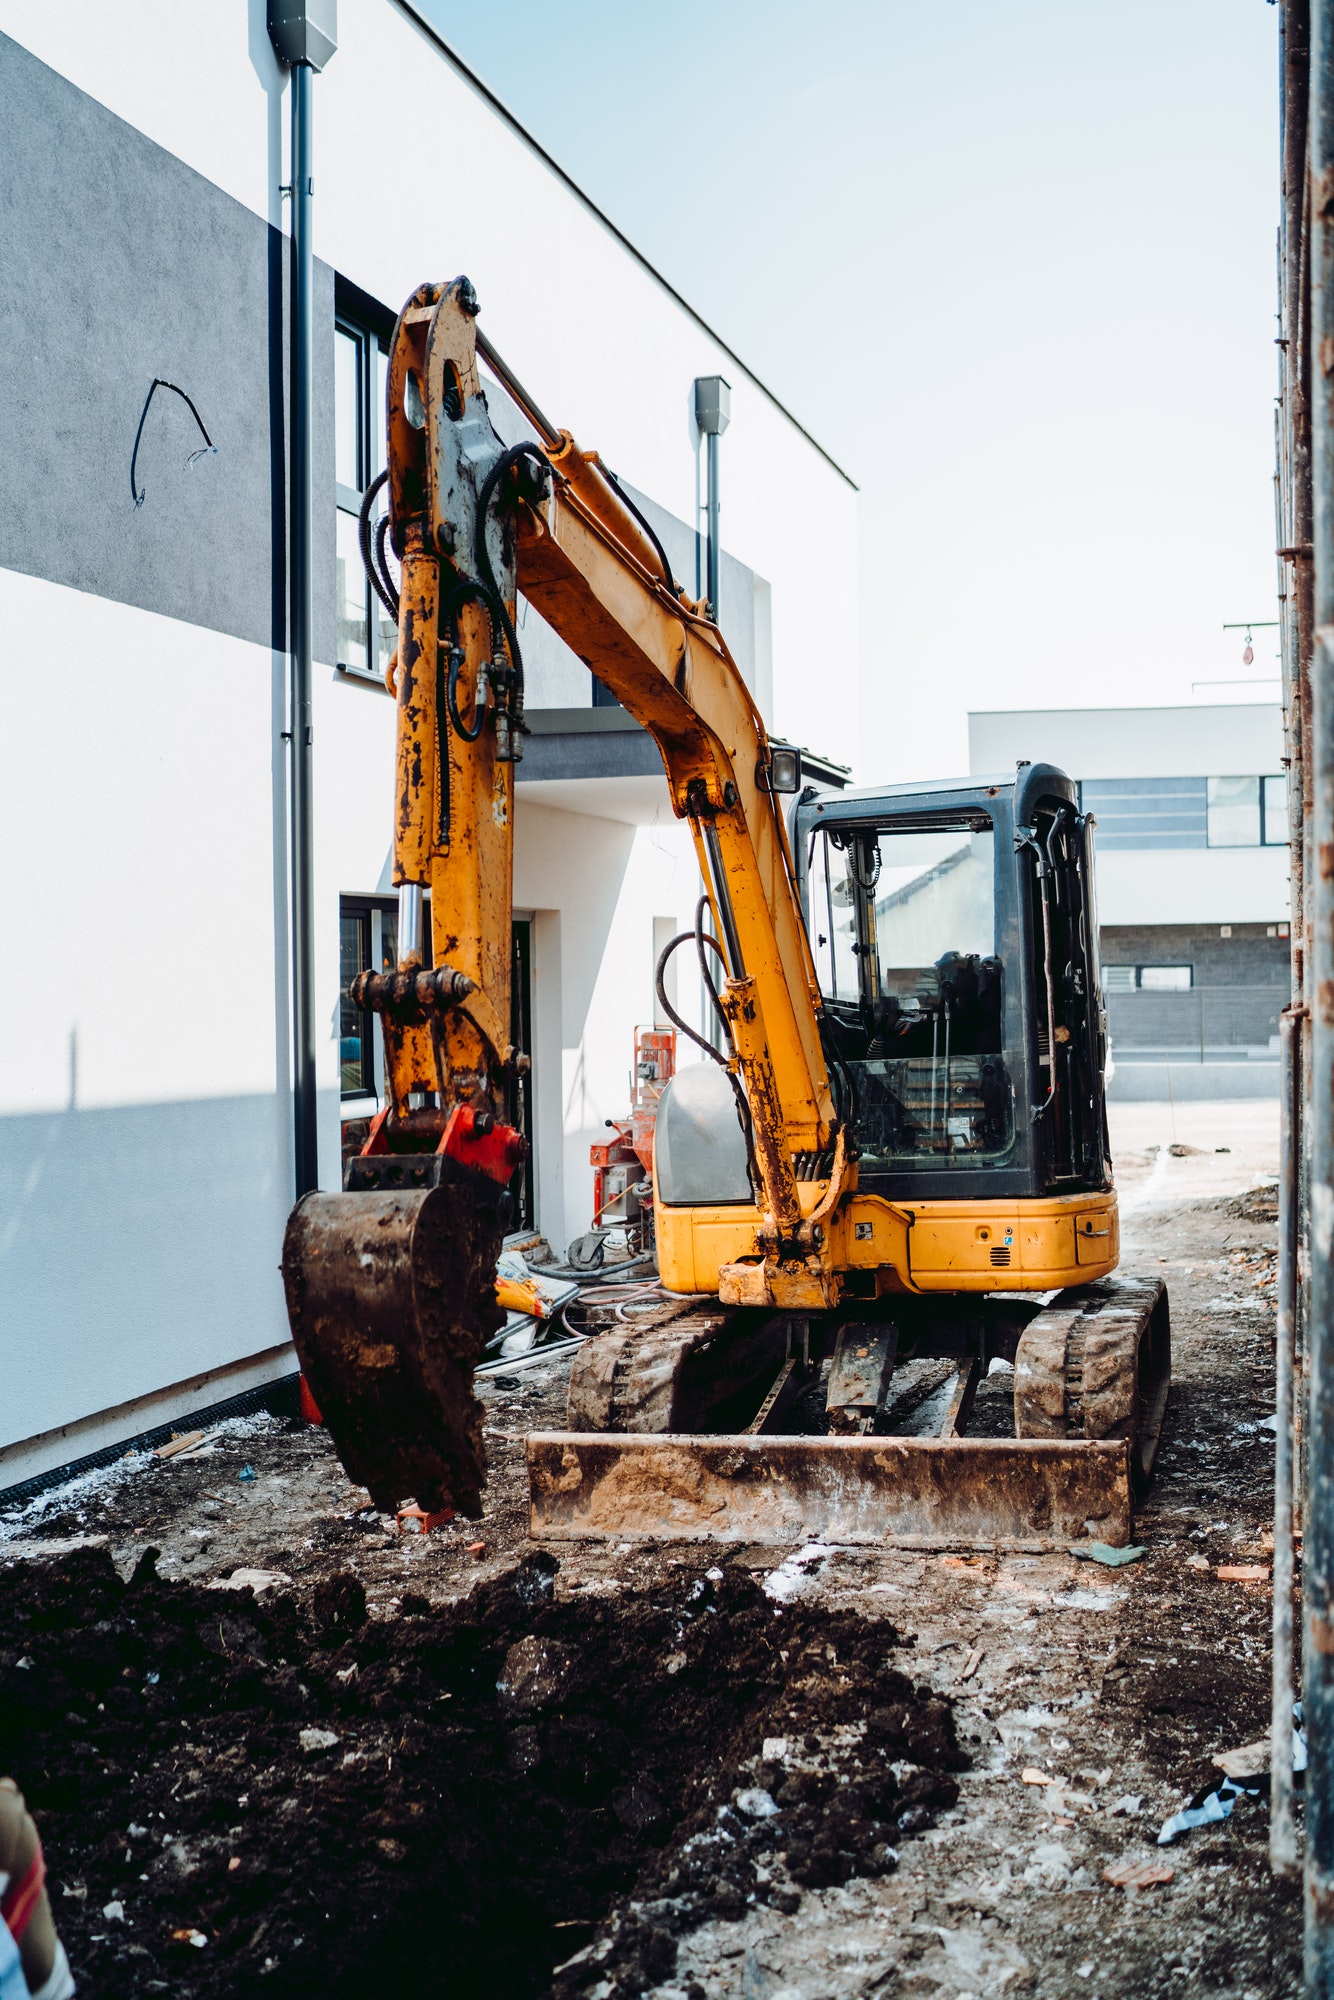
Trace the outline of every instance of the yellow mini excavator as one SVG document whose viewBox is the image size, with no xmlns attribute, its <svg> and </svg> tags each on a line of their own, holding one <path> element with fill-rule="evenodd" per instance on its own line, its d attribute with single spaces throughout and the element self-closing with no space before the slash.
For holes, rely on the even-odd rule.
<svg viewBox="0 0 1334 2000">
<path fill-rule="evenodd" d="M 657 972 L 664 1007 L 669 953 L 695 950 L 718 1023 L 718 1048 L 675 1016 L 702 1056 L 676 1073 L 657 1111 L 653 1182 L 662 1304 L 577 1351 L 565 1430 L 527 1439 L 533 1532 L 545 1536 L 666 1536 L 952 1544 L 1126 1542 L 1160 1432 L 1170 1373 L 1167 1299 L 1160 1281 L 1121 1276 L 1105 1110 L 1092 825 L 1066 775 L 1036 763 L 1000 779 L 821 794 L 802 786 L 799 751 L 771 740 L 709 608 L 679 589 L 655 531 L 600 459 L 551 426 L 477 331 L 474 289 L 463 279 L 417 290 L 399 317 L 388 370 L 387 512 L 375 527 L 368 494 L 361 542 L 373 583 L 398 622 L 394 872 L 400 900 L 397 969 L 362 973 L 353 996 L 381 1016 L 389 1099 L 339 1193 L 307 1194 L 290 1216 L 282 1266 L 297 1353 L 347 1468 L 383 1507 L 479 1510 L 484 1464 L 471 1372 L 496 1326 L 495 1267 L 524 1140 L 505 1117 L 526 1058 L 509 1040 L 513 782 L 524 734 L 524 683 L 515 609 L 520 591 L 659 744 L 675 812 L 690 824 L 704 888 L 693 928 L 667 946 Z M 966 1435 L 979 1384 L 997 1361 L 1013 1369 L 1014 1435 Z M 478 348 L 534 428 L 533 441 L 506 449 L 492 427 L 478 369 Z M 899 1380 L 931 1361 L 945 1384 L 926 1434 L 894 1424 Z"/>
</svg>

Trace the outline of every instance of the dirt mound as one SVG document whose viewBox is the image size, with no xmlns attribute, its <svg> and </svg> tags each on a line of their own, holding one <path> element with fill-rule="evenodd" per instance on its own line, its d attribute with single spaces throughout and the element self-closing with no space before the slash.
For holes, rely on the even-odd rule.
<svg viewBox="0 0 1334 2000">
<path fill-rule="evenodd" d="M 14 1772 L 43 1823 L 57 1911 L 86 2000 L 165 1992 L 183 1996 L 282 1995 L 360 1996 L 406 1977 L 412 1989 L 518 2000 L 551 1987 L 566 1997 L 601 1979 L 626 1996 L 671 1973 L 680 1933 L 706 1916 L 738 1916 L 755 1900 L 793 1909 L 802 1889 L 894 1867 L 896 1843 L 954 1800 L 959 1756 L 950 1705 L 896 1669 L 901 1643 L 890 1625 L 773 1603 L 741 1568 L 677 1571 L 669 1588 L 616 1598 L 556 1598 L 554 1558 L 540 1551 L 444 1612 L 406 1595 L 394 1620 L 368 1620 L 362 1587 L 349 1573 L 327 1580 L 307 1607 L 293 1597 L 212 1591 L 159 1580 L 150 1550 L 125 1584 L 101 1550 L 0 1572 L 0 1769 Z"/>
</svg>

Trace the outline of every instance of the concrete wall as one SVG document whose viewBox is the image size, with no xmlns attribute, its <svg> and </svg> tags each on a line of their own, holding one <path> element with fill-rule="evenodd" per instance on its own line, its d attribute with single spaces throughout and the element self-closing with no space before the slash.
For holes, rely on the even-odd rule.
<svg viewBox="0 0 1334 2000">
<path fill-rule="evenodd" d="M 1097 867 L 1100 923 L 1111 925 L 1157 924 L 1166 925 L 1272 923 L 1289 920 L 1287 847 L 1195 849 L 1166 853 L 1152 851 L 1099 853 Z"/>
<path fill-rule="evenodd" d="M 0 456 L 6 467 L 10 502 L 0 514 L 0 564 L 264 645 L 286 644 L 285 242 L 269 225 L 13 43 L 0 36 L 0 97 L 7 136 L 0 154 L 0 207 L 5 223 L 5 282 L 0 292 Z M 317 653 L 333 658 L 333 508 L 318 521 L 316 548 Z M 317 345 L 316 479 L 332 491 L 332 349 Z M 145 408 L 155 378 L 165 378 L 191 396 L 216 449 L 189 461 L 206 443 L 184 400 L 160 387 Z M 318 267 L 317 314 L 321 324 L 333 316 L 333 273 Z"/>
</svg>

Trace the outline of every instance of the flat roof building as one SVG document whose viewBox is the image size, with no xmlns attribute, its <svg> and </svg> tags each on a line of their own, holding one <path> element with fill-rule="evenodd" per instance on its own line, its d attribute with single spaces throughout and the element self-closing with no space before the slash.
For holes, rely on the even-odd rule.
<svg viewBox="0 0 1334 2000">
<path fill-rule="evenodd" d="M 1118 1098 L 1269 1096 L 1278 1090 L 1278 1015 L 1289 995 L 1288 825 L 1281 710 L 1277 703 L 975 712 L 969 716 L 970 766 L 975 773 L 1003 770 L 1022 759 L 1055 763 L 1079 783 L 1082 809 L 1095 818 L 1101 955 L 1113 1061 L 1108 1095 Z"/>
</svg>

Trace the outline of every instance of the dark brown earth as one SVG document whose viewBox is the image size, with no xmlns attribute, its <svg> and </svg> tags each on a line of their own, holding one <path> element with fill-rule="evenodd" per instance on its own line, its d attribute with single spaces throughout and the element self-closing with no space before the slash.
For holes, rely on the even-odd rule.
<svg viewBox="0 0 1334 2000">
<path fill-rule="evenodd" d="M 0 1751 L 42 1817 L 57 1907 L 85 1995 L 369 1992 L 518 1996 L 548 1987 L 593 2000 L 647 1987 L 662 2000 L 852 2000 L 852 1996 L 1159 1996 L 1200 1993 L 1277 2000 L 1299 1987 L 1297 1891 L 1269 1873 L 1263 1803 L 1158 1850 L 1161 1820 L 1218 1779 L 1212 1755 L 1262 1736 L 1269 1716 L 1269 1586 L 1220 1581 L 1221 1562 L 1269 1562 L 1274 1238 L 1272 1194 L 1247 1192 L 1236 1137 L 1231 1159 L 1119 1149 L 1127 1267 L 1165 1275 L 1173 1301 L 1174 1387 L 1157 1477 L 1136 1524 L 1145 1559 L 1113 1571 L 1057 1554 L 565 1546 L 534 1562 L 523 1503 L 522 1434 L 560 1421 L 565 1371 L 552 1363 L 484 1390 L 493 1474 L 484 1522 L 401 1539 L 347 1484 L 322 1433 L 266 1419 L 222 1429 L 199 1458 L 137 1461 L 0 1523 Z M 1104 1882 L 1105 1866 L 1152 1857 L 1175 1867 L 1170 1885 L 1129 1893 Z M 243 1565 L 281 1574 L 261 1595 L 210 1589 Z M 763 1788 L 781 1810 L 757 1820 L 732 1795 Z M 156 1574 L 131 1579 L 146 1542 L 162 1550 Z M 301 1729 L 332 1730 L 337 1745 L 302 1752 Z M 1009 1379 L 998 1374 L 984 1389 L 1000 1422 Z"/>
<path fill-rule="evenodd" d="M 610 1976 L 615 1994 L 636 1995 L 675 1967 L 678 1935 L 709 1917 L 735 1917 L 757 1903 L 795 1911 L 802 1890 L 893 1870 L 897 1843 L 955 1801 L 960 1763 L 950 1706 L 901 1670 L 913 1660 L 890 1625 L 774 1604 L 740 1568 L 676 1572 L 667 1588 L 611 1603 L 555 1600 L 556 1558 L 540 1550 L 446 1611 L 408 1595 L 391 1621 L 368 1621 L 362 1584 L 344 1571 L 317 1587 L 308 1603 L 161 1582 L 151 1548 L 123 1583 L 104 1550 L 79 1549 L 56 1563 L 9 1571 L 0 1608 L 0 1766 L 19 1771 L 60 1881 L 58 1912 L 84 1996 L 243 1994 L 262 1976 L 274 1995 L 361 1995 L 402 1979 L 405 1990 L 518 1997 L 547 1989 L 553 1966 L 589 1937 L 612 1898 L 634 1888 L 649 1906 L 615 1924 L 606 1957 L 571 1968 L 555 1984 L 563 1996 Z M 850 1777 L 817 1756 L 829 1731 L 864 1731 Z M 764 1759 L 764 1741 L 805 1744 L 819 1769 Z"/>
</svg>

